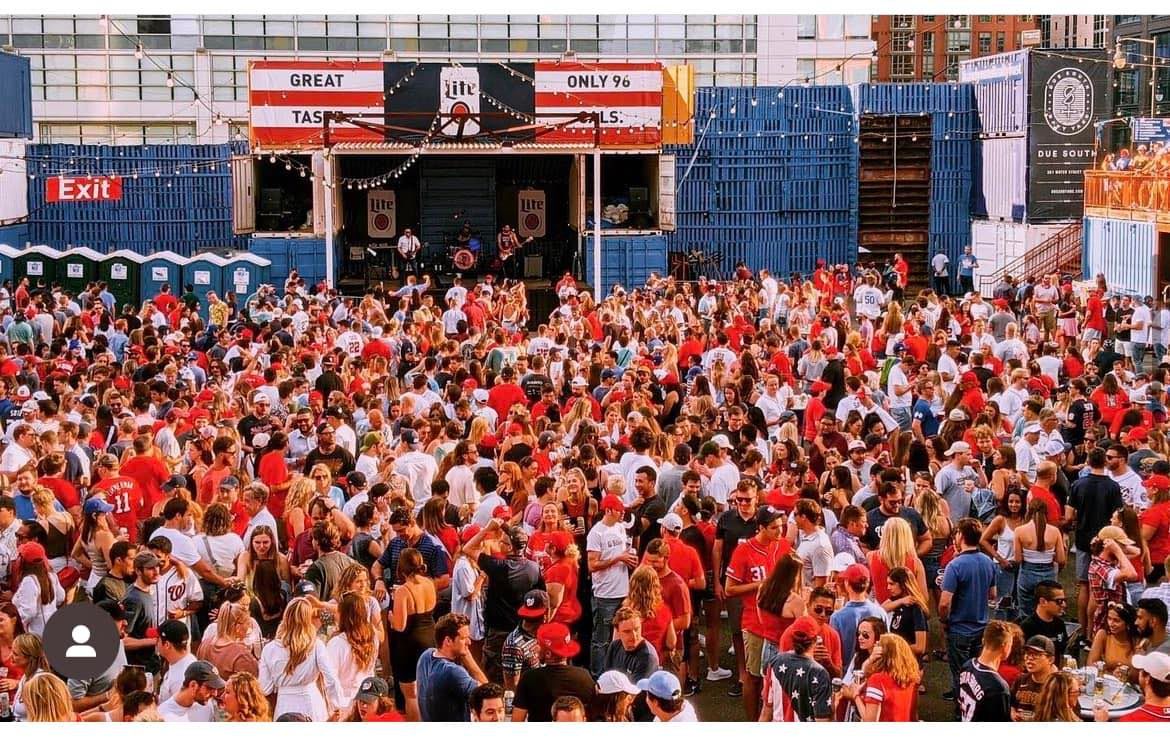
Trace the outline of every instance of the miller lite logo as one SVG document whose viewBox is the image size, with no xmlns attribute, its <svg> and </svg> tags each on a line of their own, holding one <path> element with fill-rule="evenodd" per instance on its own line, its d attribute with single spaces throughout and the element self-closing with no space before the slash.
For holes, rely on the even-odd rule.
<svg viewBox="0 0 1170 740">
<path fill-rule="evenodd" d="M 81 176 L 54 176 L 46 179 L 46 201 L 50 203 L 61 202 L 101 201 L 121 200 L 122 195 L 122 179 L 118 176 L 103 177 Z"/>
<path fill-rule="evenodd" d="M 1077 135 L 1092 123 L 1094 114 L 1094 90 L 1092 80 L 1080 68 L 1066 67 L 1055 71 L 1049 78 L 1045 85 L 1044 113 L 1046 122 L 1053 132 L 1065 136 Z"/>
<path fill-rule="evenodd" d="M 527 189 L 518 191 L 518 216 L 517 230 L 521 237 L 543 238 L 546 233 L 546 196 L 544 190 Z"/>
<path fill-rule="evenodd" d="M 460 137 L 474 135 L 480 132 L 478 117 L 480 113 L 480 81 L 478 68 L 470 66 L 443 67 L 440 74 L 440 112 L 441 132 L 448 136 Z"/>
<path fill-rule="evenodd" d="M 387 238 L 396 235 L 396 196 L 394 190 L 377 189 L 368 191 L 367 197 L 368 206 L 367 211 L 368 216 L 367 233 L 370 238 Z"/>
</svg>

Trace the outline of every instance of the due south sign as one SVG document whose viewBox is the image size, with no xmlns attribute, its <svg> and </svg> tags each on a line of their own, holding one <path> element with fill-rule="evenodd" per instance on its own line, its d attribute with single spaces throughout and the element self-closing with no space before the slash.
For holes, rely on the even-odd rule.
<svg viewBox="0 0 1170 740">
<path fill-rule="evenodd" d="M 104 177 L 78 176 L 53 176 L 46 179 L 46 199 L 47 203 L 66 202 L 113 201 L 121 200 L 122 195 L 122 178 L 118 176 Z"/>
</svg>

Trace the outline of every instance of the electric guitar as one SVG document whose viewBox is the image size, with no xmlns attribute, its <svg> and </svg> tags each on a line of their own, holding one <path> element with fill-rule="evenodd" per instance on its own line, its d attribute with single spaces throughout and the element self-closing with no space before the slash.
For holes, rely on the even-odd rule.
<svg viewBox="0 0 1170 740">
<path fill-rule="evenodd" d="M 499 257 L 501 262 L 505 262 L 513 256 L 517 250 L 534 241 L 534 237 L 530 236 L 518 245 L 511 241 L 500 246 L 499 251 Z"/>
</svg>

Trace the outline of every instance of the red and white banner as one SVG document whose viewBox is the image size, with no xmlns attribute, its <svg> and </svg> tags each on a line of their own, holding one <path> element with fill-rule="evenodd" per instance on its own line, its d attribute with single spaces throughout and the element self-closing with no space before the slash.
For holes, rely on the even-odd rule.
<svg viewBox="0 0 1170 740">
<path fill-rule="evenodd" d="M 595 134 L 594 121 L 568 122 L 568 116 L 584 112 L 600 114 L 600 143 L 604 145 L 657 145 L 661 143 L 661 133 L 663 89 L 663 66 L 659 63 L 601 63 L 557 62 L 536 62 L 535 69 L 535 114 L 538 123 L 556 127 L 537 136 L 541 142 L 593 142 Z"/>
<path fill-rule="evenodd" d="M 320 145 L 322 141 L 324 114 L 330 111 L 361 115 L 370 123 L 384 123 L 384 98 L 385 78 L 383 62 L 273 61 L 256 61 L 250 65 L 249 91 L 251 138 L 254 146 L 305 146 Z M 383 134 L 347 124 L 331 124 L 331 141 L 382 141 Z"/>
<path fill-rule="evenodd" d="M 46 203 L 64 202 L 115 201 L 122 199 L 122 178 L 118 176 L 103 177 L 99 176 L 54 176 L 46 178 Z"/>
</svg>

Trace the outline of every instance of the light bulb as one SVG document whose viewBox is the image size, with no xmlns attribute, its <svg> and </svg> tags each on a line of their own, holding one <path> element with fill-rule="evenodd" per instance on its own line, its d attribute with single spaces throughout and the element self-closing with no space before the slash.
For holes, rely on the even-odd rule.
<svg viewBox="0 0 1170 740">
<path fill-rule="evenodd" d="M 140 44 L 136 46 L 134 54 L 135 58 L 139 60 L 143 59 L 144 55 L 143 46 Z"/>
<path fill-rule="evenodd" d="M 169 88 L 174 88 L 175 82 L 172 74 L 168 73 L 166 79 L 166 86 Z"/>
</svg>

